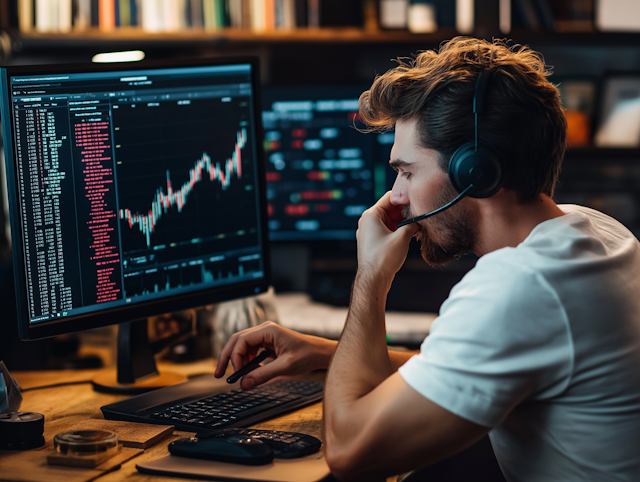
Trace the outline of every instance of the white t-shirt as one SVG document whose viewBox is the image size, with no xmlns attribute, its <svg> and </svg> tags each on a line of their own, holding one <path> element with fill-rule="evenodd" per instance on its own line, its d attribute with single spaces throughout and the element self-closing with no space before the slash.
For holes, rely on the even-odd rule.
<svg viewBox="0 0 640 482">
<path fill-rule="evenodd" d="M 398 370 L 404 380 L 422 395 L 460 417 L 493 429 L 489 433 L 495 453 L 508 481 L 640 481 L 640 243 L 624 226 L 606 215 L 584 207 L 560 205 L 566 215 L 540 223 L 518 247 L 498 250 L 482 257 L 468 274 L 452 290 L 419 353 Z"/>
</svg>

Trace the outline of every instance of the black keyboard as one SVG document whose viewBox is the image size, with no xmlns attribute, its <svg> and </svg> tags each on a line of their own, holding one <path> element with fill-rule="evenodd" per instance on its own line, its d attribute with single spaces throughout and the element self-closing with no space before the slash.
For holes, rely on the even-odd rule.
<svg viewBox="0 0 640 482">
<path fill-rule="evenodd" d="M 221 428 L 246 419 L 255 414 L 279 407 L 301 399 L 306 396 L 322 391 L 323 385 L 318 382 L 293 380 L 280 380 L 270 384 L 246 391 L 238 390 L 218 394 L 186 404 L 177 404 L 155 412 L 150 417 L 164 421 L 163 422 L 188 424 L 201 428 Z"/>
<path fill-rule="evenodd" d="M 105 406 L 101 407 L 105 419 L 170 425 L 174 425 L 176 429 L 193 432 L 200 432 L 230 427 L 245 427 L 322 400 L 324 384 L 319 382 L 304 380 L 282 379 L 244 391 L 237 389 L 229 391 L 229 386 L 221 386 L 220 381 L 211 375 L 206 375 L 189 381 L 185 383 L 156 390 Z"/>
<path fill-rule="evenodd" d="M 288 459 L 300 457 L 317 452 L 323 443 L 315 437 L 301 433 L 269 430 L 264 430 L 244 428 L 225 428 L 227 429 L 198 433 L 196 439 L 204 440 L 220 436 L 221 433 L 231 435 L 238 435 L 245 436 L 260 440 L 267 444 L 273 450 L 275 458 Z"/>
</svg>

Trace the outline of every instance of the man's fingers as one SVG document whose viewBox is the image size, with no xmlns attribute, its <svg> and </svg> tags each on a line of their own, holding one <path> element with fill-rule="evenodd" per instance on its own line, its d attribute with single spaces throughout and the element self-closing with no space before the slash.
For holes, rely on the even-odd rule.
<svg viewBox="0 0 640 482">
<path fill-rule="evenodd" d="M 219 378 L 224 375 L 227 366 L 230 360 L 235 372 L 251 360 L 257 353 L 258 349 L 262 347 L 268 348 L 273 350 L 273 335 L 271 326 L 274 323 L 266 322 L 258 326 L 244 330 L 233 335 L 221 353 L 215 375 Z"/>
<path fill-rule="evenodd" d="M 233 350 L 239 335 L 238 333 L 234 334 L 231 337 L 222 351 L 219 357 L 217 366 L 214 375 L 218 378 L 222 377 L 225 372 L 230 359 L 231 354 Z"/>
<path fill-rule="evenodd" d="M 264 383 L 278 376 L 290 374 L 291 368 L 287 362 L 283 358 L 277 358 L 273 361 L 252 371 L 248 374 L 244 376 L 241 382 L 241 387 L 243 390 L 247 390 L 253 387 Z"/>
</svg>

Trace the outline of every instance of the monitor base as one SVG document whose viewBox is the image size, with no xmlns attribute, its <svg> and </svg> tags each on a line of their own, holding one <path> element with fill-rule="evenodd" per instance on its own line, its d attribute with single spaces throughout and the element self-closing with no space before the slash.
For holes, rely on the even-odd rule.
<svg viewBox="0 0 640 482">
<path fill-rule="evenodd" d="M 91 382 L 94 389 L 99 392 L 123 394 L 138 394 L 143 393 L 163 387 L 185 382 L 188 380 L 186 376 L 172 372 L 160 372 L 159 374 L 150 376 L 137 380 L 133 383 L 118 383 L 117 378 L 117 372 L 114 368 L 113 370 L 106 370 L 93 378 Z"/>
</svg>

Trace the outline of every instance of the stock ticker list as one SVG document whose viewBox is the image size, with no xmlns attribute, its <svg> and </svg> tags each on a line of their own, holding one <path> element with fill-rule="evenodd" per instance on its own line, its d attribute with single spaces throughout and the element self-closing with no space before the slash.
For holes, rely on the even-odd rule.
<svg viewBox="0 0 640 482">
<path fill-rule="evenodd" d="M 95 287 L 95 295 L 92 289 L 90 295 L 96 303 L 116 300 L 122 295 L 120 254 L 117 239 L 117 224 L 113 161 L 111 150 L 110 122 L 106 120 L 95 120 L 85 123 L 74 124 L 74 158 L 82 160 L 78 164 L 82 170 L 81 182 L 84 188 L 85 200 L 77 200 L 81 219 L 86 219 L 86 230 L 81 228 L 81 243 L 89 246 L 88 272 L 83 274 L 89 277 Z M 83 107 L 70 107 L 70 110 L 81 109 Z"/>
<path fill-rule="evenodd" d="M 21 205 L 28 297 L 32 322 L 63 315 L 65 311 L 81 306 L 114 300 L 121 296 L 120 263 L 116 228 L 117 224 L 113 164 L 111 149 L 108 103 L 91 110 L 90 115 L 68 115 L 74 112 L 81 114 L 85 103 L 24 98 L 14 104 L 18 188 Z M 82 186 L 82 190 L 76 189 L 78 183 Z"/>
</svg>

